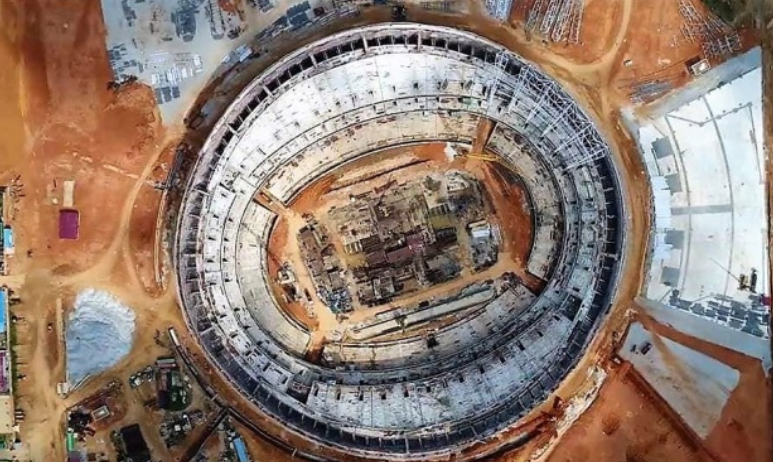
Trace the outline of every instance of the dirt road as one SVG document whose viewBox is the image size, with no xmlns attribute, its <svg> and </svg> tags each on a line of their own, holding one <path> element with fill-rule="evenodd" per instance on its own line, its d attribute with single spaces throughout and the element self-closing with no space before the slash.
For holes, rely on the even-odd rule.
<svg viewBox="0 0 773 462">
<path fill-rule="evenodd" d="M 26 320 L 17 327 L 19 371 L 29 377 L 17 391 L 18 405 L 28 414 L 21 426 L 21 439 L 29 448 L 32 461 L 64 460 L 63 410 L 115 375 L 121 378 L 156 354 L 152 326 L 180 323 L 173 290 L 154 298 L 144 290 L 145 270 L 138 271 L 135 254 L 152 250 L 152 239 L 136 239 L 136 231 L 150 221 L 154 229 L 156 203 L 150 199 L 156 194 L 149 179 L 163 146 L 174 141 L 176 135 L 161 128 L 153 95 L 147 87 L 132 84 L 118 92 L 108 91 L 107 84 L 112 77 L 107 56 L 99 1 L 61 2 L 28 0 L 0 2 L 0 60 L 0 87 L 4 100 L 0 114 L 4 134 L 0 138 L 0 179 L 3 183 L 19 176 L 22 191 L 10 205 L 17 242 L 17 255 L 7 263 L 12 276 L 0 277 L 0 282 L 16 290 L 23 302 L 12 311 Z M 136 310 L 137 332 L 133 354 L 103 377 L 98 377 L 64 400 L 56 395 L 56 383 L 64 380 L 64 359 L 59 338 L 46 327 L 55 322 L 57 299 L 63 300 L 65 310 L 70 309 L 75 294 L 87 286 L 107 290 Z M 75 206 L 81 213 L 81 235 L 78 241 L 57 240 L 57 222 L 65 178 L 75 180 Z"/>
</svg>

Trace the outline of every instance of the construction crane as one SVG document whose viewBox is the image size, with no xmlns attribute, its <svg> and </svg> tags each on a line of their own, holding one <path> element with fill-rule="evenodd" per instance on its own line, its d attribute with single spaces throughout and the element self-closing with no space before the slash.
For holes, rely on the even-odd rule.
<svg viewBox="0 0 773 462">
<path fill-rule="evenodd" d="M 240 223 L 240 227 L 249 233 L 255 238 L 259 245 L 264 248 L 267 256 L 279 269 L 286 265 L 271 251 L 269 246 L 265 239 L 249 227 L 245 222 Z"/>
<path fill-rule="evenodd" d="M 726 273 L 730 277 L 735 280 L 739 283 L 738 290 L 744 290 L 748 288 L 747 277 L 745 274 L 741 274 L 740 277 L 734 274 L 727 268 L 712 258 L 709 259 L 714 263 Z"/>
<path fill-rule="evenodd" d="M 513 172 L 515 172 L 514 167 L 510 163 L 500 156 L 495 154 L 488 153 L 482 152 L 477 153 L 469 152 L 471 153 L 461 154 L 458 157 L 471 159 L 480 160 L 487 162 L 493 162 L 503 166 L 504 167 Z"/>
<path fill-rule="evenodd" d="M 385 185 L 375 188 L 375 193 L 380 193 L 377 201 L 375 207 L 376 208 L 380 207 L 384 197 L 387 192 L 396 182 L 393 178 L 393 174 L 390 174 Z"/>
<path fill-rule="evenodd" d="M 461 157 L 485 161 L 490 162 L 495 162 L 502 163 L 503 159 L 496 155 L 484 153 L 469 153 L 458 156 Z"/>
</svg>

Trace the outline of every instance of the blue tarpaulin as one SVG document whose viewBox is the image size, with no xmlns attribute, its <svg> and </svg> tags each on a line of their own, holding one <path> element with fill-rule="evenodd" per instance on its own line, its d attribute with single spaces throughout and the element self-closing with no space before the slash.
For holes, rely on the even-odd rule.
<svg viewBox="0 0 773 462">
<path fill-rule="evenodd" d="M 7 294 L 5 289 L 0 289 L 0 333 L 5 333 L 7 330 L 6 321 L 7 299 Z"/>
<path fill-rule="evenodd" d="M 247 452 L 246 447 L 243 441 L 240 437 L 236 437 L 233 441 L 234 446 L 239 462 L 249 462 L 249 458 Z"/>
<path fill-rule="evenodd" d="M 5 227 L 3 231 L 3 245 L 6 250 L 8 250 L 13 249 L 14 245 L 13 233 L 11 228 L 9 227 Z"/>
</svg>

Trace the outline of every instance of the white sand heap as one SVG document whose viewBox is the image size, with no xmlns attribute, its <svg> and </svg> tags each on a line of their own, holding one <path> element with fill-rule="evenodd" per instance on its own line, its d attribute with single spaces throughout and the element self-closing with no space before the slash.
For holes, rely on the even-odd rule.
<svg viewBox="0 0 773 462">
<path fill-rule="evenodd" d="M 109 293 L 92 289 L 85 289 L 77 295 L 73 312 L 69 316 L 66 328 L 67 374 L 69 383 L 77 384 L 90 375 L 103 371 L 117 364 L 131 349 L 133 337 L 135 316 L 134 312 Z"/>
</svg>

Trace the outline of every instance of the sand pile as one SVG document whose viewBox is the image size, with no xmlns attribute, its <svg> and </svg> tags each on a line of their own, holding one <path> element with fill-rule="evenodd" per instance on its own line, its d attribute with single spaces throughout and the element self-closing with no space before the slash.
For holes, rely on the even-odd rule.
<svg viewBox="0 0 773 462">
<path fill-rule="evenodd" d="M 135 315 L 131 309 L 123 304 L 109 293 L 92 289 L 86 289 L 77 295 L 74 310 L 70 315 L 66 328 L 66 343 L 68 380 L 73 386 L 89 375 L 98 373 L 113 366 L 129 353 L 133 339 Z"/>
</svg>

